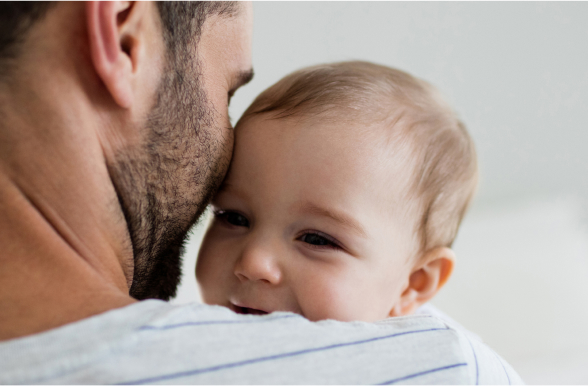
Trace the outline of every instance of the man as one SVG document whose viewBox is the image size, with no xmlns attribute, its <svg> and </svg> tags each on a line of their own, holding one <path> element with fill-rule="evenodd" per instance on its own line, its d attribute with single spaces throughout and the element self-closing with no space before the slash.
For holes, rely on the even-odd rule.
<svg viewBox="0 0 588 386">
<path fill-rule="evenodd" d="M 274 314 L 262 317 L 236 315 L 225 309 L 201 305 L 173 306 L 159 300 L 136 301 L 151 298 L 167 300 L 176 293 L 183 240 L 223 178 L 231 156 L 233 135 L 227 113 L 230 96 L 251 78 L 251 5 L 242 3 L 113 3 L 3 4 L 0 9 L 0 319 L 0 383 L 152 383 L 156 382 L 241 383 L 287 383 L 500 382 L 520 381 L 513 370 L 482 343 L 432 317 L 404 318 L 376 325 L 323 322 L 314 324 L 292 314 Z"/>
</svg>

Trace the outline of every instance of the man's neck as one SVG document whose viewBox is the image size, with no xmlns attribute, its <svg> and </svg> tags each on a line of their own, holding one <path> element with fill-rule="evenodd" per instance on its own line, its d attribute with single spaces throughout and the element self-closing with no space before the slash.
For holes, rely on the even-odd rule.
<svg viewBox="0 0 588 386">
<path fill-rule="evenodd" d="M 50 93 L 42 94 L 38 82 L 66 82 L 55 73 L 50 81 L 41 74 L 36 80 L 33 74 L 16 88 L 0 90 L 1 119 L 0 126 L 0 276 L 0 341 L 40 332 L 135 302 L 127 295 L 132 277 L 132 249 L 124 217 L 120 209 L 115 190 L 110 182 L 101 147 L 95 131 L 87 126 L 96 123 L 98 119 L 87 106 L 92 104 L 84 98 L 84 93 L 65 95 L 56 100 Z M 58 88 L 47 85 L 47 90 L 53 91 Z"/>
<path fill-rule="evenodd" d="M 45 214 L 24 194 L 2 175 L 0 183 L 0 244 L 3 248 L 0 252 L 0 323 L 0 340 L 10 339 L 43 331 L 85 318 L 111 309 L 127 305 L 134 301 L 127 295 L 127 287 L 122 272 L 116 273 L 111 267 L 95 265 L 96 260 L 84 258 L 72 244 L 78 243 L 83 254 L 95 253 L 100 255 L 99 249 L 85 243 L 81 234 L 68 227 L 67 222 L 49 210 Z M 60 233 L 59 227 L 66 230 L 70 234 Z M 63 222 L 56 226 L 52 222 Z"/>
</svg>

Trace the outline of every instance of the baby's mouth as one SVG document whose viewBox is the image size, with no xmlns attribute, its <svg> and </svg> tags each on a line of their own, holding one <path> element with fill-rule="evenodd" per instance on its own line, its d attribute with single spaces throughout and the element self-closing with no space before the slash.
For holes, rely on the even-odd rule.
<svg viewBox="0 0 588 386">
<path fill-rule="evenodd" d="M 235 310 L 237 313 L 244 314 L 248 314 L 261 315 L 268 314 L 268 312 L 261 310 L 245 307 L 235 306 Z"/>
<path fill-rule="evenodd" d="M 241 314 L 245 314 L 262 315 L 267 314 L 269 313 L 263 310 L 257 309 L 241 306 L 236 305 L 232 303 L 230 308 L 231 308 L 237 313 Z"/>
</svg>

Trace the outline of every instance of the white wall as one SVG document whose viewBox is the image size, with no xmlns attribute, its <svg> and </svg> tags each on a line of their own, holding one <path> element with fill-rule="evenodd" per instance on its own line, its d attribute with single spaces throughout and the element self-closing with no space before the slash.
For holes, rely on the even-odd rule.
<svg viewBox="0 0 588 386">
<path fill-rule="evenodd" d="M 588 383 L 588 334 L 586 330 L 588 317 L 588 227 L 584 219 L 585 207 L 580 199 L 572 196 L 546 199 L 529 199 L 474 209 L 465 221 L 455 245 L 458 263 L 452 278 L 433 303 L 470 329 L 477 333 L 515 367 L 527 383 Z"/>
<path fill-rule="evenodd" d="M 455 246 L 459 261 L 454 276 L 434 303 L 481 337 L 514 365 L 528 383 L 588 383 L 588 334 L 585 325 L 588 320 L 588 229 L 586 219 L 588 182 L 588 3 L 382 3 L 321 2 L 281 3 L 254 3 L 255 17 L 253 51 L 256 75 L 252 83 L 235 95 L 230 114 L 236 119 L 258 93 L 286 74 L 301 67 L 322 62 L 361 59 L 401 68 L 438 86 L 462 117 L 476 142 L 482 179 L 478 196 L 470 215 L 466 218 Z M 198 298 L 192 272 L 202 227 L 197 228 L 186 255 L 185 278 L 176 301 L 183 302 Z"/>
</svg>

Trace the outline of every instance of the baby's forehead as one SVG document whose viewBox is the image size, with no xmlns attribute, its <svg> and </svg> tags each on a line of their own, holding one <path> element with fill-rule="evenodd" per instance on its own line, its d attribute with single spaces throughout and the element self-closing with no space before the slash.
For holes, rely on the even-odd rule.
<svg viewBox="0 0 588 386">
<path fill-rule="evenodd" d="M 376 196 L 375 185 L 383 186 L 386 191 L 384 198 L 388 204 L 399 205 L 414 198 L 409 191 L 414 178 L 417 156 L 413 140 L 404 128 L 408 123 L 406 117 L 394 117 L 384 120 L 357 119 L 348 115 L 325 114 L 321 115 L 280 118 L 269 115 L 252 116 L 244 125 L 239 124 L 236 130 L 236 147 L 243 147 L 243 152 L 253 148 L 257 151 L 273 152 L 277 141 L 281 142 L 281 146 L 289 153 L 294 153 L 296 162 L 306 162 L 317 168 L 329 166 L 329 173 L 335 177 L 353 173 L 373 180 L 366 185 L 366 189 L 374 189 L 374 200 Z M 276 168 L 283 158 L 279 154 L 274 161 Z M 248 138 L 246 143 L 241 143 L 244 132 Z M 258 150 L 256 142 L 264 144 Z"/>
</svg>

